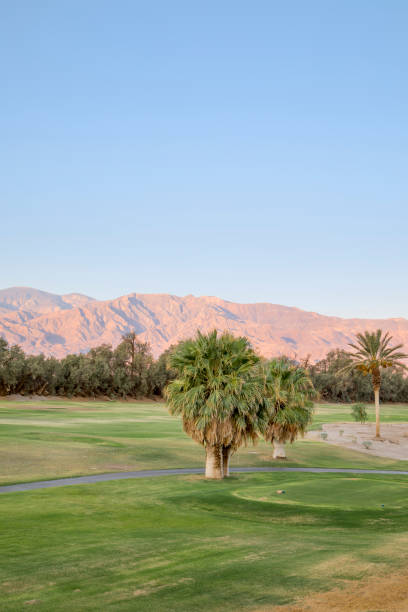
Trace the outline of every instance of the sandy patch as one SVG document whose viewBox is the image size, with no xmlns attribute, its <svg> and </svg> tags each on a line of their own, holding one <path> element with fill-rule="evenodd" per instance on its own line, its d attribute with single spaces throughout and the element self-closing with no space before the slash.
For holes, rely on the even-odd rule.
<svg viewBox="0 0 408 612">
<path fill-rule="evenodd" d="M 387 576 L 373 576 L 358 582 L 344 581 L 343 586 L 324 593 L 312 594 L 290 605 L 265 608 L 258 609 L 256 612 L 365 612 L 373 611 L 384 612 L 408 612 L 408 573 L 397 572 Z"/>
<path fill-rule="evenodd" d="M 306 434 L 307 439 L 321 441 L 368 454 L 400 460 L 408 460 L 408 423 L 381 424 L 381 437 L 379 440 L 375 438 L 375 423 L 362 424 L 356 423 L 335 423 L 333 424 L 324 424 L 321 431 L 311 431 Z"/>
</svg>

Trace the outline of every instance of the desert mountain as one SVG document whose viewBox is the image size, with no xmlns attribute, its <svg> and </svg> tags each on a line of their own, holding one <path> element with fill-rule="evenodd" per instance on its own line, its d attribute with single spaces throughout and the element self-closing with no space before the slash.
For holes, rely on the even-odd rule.
<svg viewBox="0 0 408 612">
<path fill-rule="evenodd" d="M 231 302 L 215 297 L 195 297 L 191 295 L 180 297 L 167 294 L 140 294 L 134 293 L 111 300 L 101 301 L 79 294 L 57 295 L 29 288 L 16 287 L 0 291 L 0 334 L 11 344 L 19 344 L 27 353 L 53 355 L 59 357 L 76 352 L 86 352 L 92 347 L 105 343 L 117 345 L 124 333 L 135 331 L 142 341 L 147 341 L 151 344 L 155 357 L 179 340 L 194 335 L 197 329 L 205 332 L 212 329 L 229 330 L 234 334 L 247 336 L 259 353 L 266 357 L 284 354 L 299 358 L 310 355 L 313 360 L 323 358 L 330 349 L 344 348 L 358 331 L 381 328 L 391 332 L 396 342 L 403 342 L 408 348 L 408 320 L 402 318 L 377 320 L 361 319 L 345 319 L 321 315 L 296 308 L 266 303 L 242 304 Z"/>
<path fill-rule="evenodd" d="M 30 313 L 36 315 L 44 313 L 71 309 L 75 307 L 82 306 L 93 300 L 93 298 L 78 293 L 74 293 L 63 295 L 57 295 L 43 291 L 26 287 L 13 287 L 4 290 L 0 290 L 0 314 L 6 314 L 15 311 Z"/>
</svg>

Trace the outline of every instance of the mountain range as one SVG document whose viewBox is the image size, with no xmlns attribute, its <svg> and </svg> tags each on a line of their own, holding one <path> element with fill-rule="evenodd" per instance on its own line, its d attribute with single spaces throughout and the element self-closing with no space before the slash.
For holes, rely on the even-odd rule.
<svg viewBox="0 0 408 612">
<path fill-rule="evenodd" d="M 347 319 L 317 314 L 296 308 L 267 303 L 240 304 L 209 296 L 196 297 L 191 294 L 183 297 L 167 294 L 145 294 L 133 293 L 110 300 L 101 301 L 79 293 L 60 295 L 25 287 L 13 287 L 0 291 L 0 334 L 11 344 L 19 344 L 26 353 L 51 355 L 61 357 L 70 353 L 85 352 L 95 346 L 105 343 L 115 346 L 120 342 L 122 334 L 135 330 L 141 340 L 149 342 L 156 357 L 171 345 L 196 333 L 197 329 L 206 332 L 213 329 L 228 330 L 237 335 L 246 335 L 256 350 L 265 357 L 284 355 L 300 358 L 310 356 L 313 361 L 323 358 L 330 349 L 345 348 L 357 332 L 381 328 L 390 332 L 395 342 L 401 342 L 408 346 L 408 320 L 402 318 L 384 319 Z"/>
</svg>

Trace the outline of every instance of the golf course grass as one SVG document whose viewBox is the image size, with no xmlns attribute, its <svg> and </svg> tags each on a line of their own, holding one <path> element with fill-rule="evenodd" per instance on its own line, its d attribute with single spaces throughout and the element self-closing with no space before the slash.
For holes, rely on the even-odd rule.
<svg viewBox="0 0 408 612">
<path fill-rule="evenodd" d="M 163 403 L 113 402 L 54 399 L 12 401 L 7 399 L 0 400 L 0 485 L 20 482 L 99 473 L 165 468 L 202 467 L 204 460 L 204 450 L 189 438 L 182 430 L 179 419 L 172 417 Z M 290 466 L 383 468 L 388 469 L 406 469 L 406 462 L 371 456 L 318 442 L 300 440 L 287 448 L 288 459 L 284 465 Z M 232 459 L 232 466 L 260 466 L 274 465 L 271 446 L 261 442 L 256 446 L 243 447 Z M 326 422 L 351 421 L 350 405 L 317 405 L 313 428 Z M 408 406 L 383 406 L 384 422 L 408 421 Z M 370 421 L 374 419 L 374 409 L 369 406 Z"/>
<path fill-rule="evenodd" d="M 404 481 L 392 481 L 386 477 L 382 480 L 370 480 L 363 477 L 337 477 L 334 483 L 332 478 L 317 478 L 314 476 L 296 481 L 290 480 L 280 483 L 281 490 L 276 491 L 271 489 L 270 484 L 251 488 L 249 492 L 244 489 L 238 493 L 239 497 L 249 500 L 272 503 L 305 505 L 309 507 L 345 510 L 360 510 L 387 507 L 387 509 L 405 509 L 408 504 L 408 478 Z"/>
<path fill-rule="evenodd" d="M 147 479 L 139 481 L 125 481 L 3 495 L 0 500 L 1 548 L 0 569 L 1 609 L 6 611 L 23 610 L 28 601 L 36 610 L 130 610 L 147 611 L 256 610 L 286 603 L 305 593 L 329 589 L 350 580 L 399 568 L 405 563 L 408 531 L 408 478 L 367 475 L 354 480 L 352 475 L 273 474 L 242 474 L 228 481 L 209 482 L 198 476 Z M 286 494 L 278 495 L 275 491 L 283 489 Z"/>
<path fill-rule="evenodd" d="M 324 423 L 354 422 L 351 413 L 351 404 L 316 404 L 312 427 L 318 426 Z M 381 404 L 381 421 L 384 423 L 393 423 L 408 422 L 408 405 L 400 404 Z M 375 408 L 373 404 L 367 404 L 368 422 L 375 423 Z"/>
<path fill-rule="evenodd" d="M 329 590 L 369 576 L 384 576 L 405 567 L 408 556 L 408 477 L 387 475 L 286 473 L 239 473 L 227 480 L 213 482 L 196 475 L 149 478 L 4 494 L 0 495 L 0 609 L 5 611 L 36 610 L 136 610 L 141 612 L 240 611 L 264 612 L 316 592 Z M 183 433 L 178 419 L 171 417 L 163 403 L 40 400 L 0 401 L 0 484 L 115 471 L 180 467 L 203 467 L 203 450 Z M 319 442 L 300 441 L 289 447 L 287 466 L 408 469 L 408 462 L 389 460 Z M 281 462 L 273 461 L 271 447 L 261 443 L 242 450 L 234 457 L 234 466 L 282 466 Z M 349 405 L 318 405 L 314 424 L 351 420 Z M 384 422 L 408 421 L 408 408 L 404 406 L 383 407 Z"/>
</svg>

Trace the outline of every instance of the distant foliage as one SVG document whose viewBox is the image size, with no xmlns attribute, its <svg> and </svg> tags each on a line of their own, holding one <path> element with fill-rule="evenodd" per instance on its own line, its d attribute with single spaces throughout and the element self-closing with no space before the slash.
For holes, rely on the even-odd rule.
<svg viewBox="0 0 408 612">
<path fill-rule="evenodd" d="M 343 350 L 335 350 L 328 353 L 327 357 L 313 365 L 309 365 L 309 370 L 314 387 L 319 394 L 321 400 L 337 402 L 372 402 L 372 383 L 370 378 L 355 370 L 344 372 L 344 368 L 350 359 Z M 382 371 L 380 396 L 381 402 L 408 402 L 408 379 L 400 368 L 396 367 Z"/>
<path fill-rule="evenodd" d="M 364 423 L 367 421 L 368 417 L 366 408 L 364 404 L 360 403 L 352 404 L 351 411 L 353 419 L 357 422 Z"/>
<path fill-rule="evenodd" d="M 10 345 L 0 336 L 0 395 L 19 394 L 27 395 L 31 394 L 94 397 L 103 395 L 114 398 L 162 396 L 163 391 L 168 382 L 176 377 L 169 364 L 169 357 L 175 347 L 171 347 L 155 360 L 152 355 L 150 346 L 146 343 L 139 342 L 135 333 L 123 335 L 121 343 L 114 349 L 106 344 L 92 349 L 86 354 L 72 354 L 60 359 L 38 355 L 28 355 L 17 345 Z M 308 362 L 301 365 L 308 371 L 311 381 L 321 400 L 337 402 L 370 402 L 372 398 L 372 386 L 370 378 L 357 371 L 341 372 L 348 360 L 347 354 L 340 350 L 329 352 L 326 358 L 313 365 Z M 388 368 L 382 373 L 380 397 L 383 402 L 408 402 L 408 379 L 399 368 Z"/>
<path fill-rule="evenodd" d="M 52 357 L 26 355 L 19 346 L 11 346 L 0 336 L 0 395 L 21 394 L 26 395 L 30 394 L 91 397 L 106 396 L 114 398 L 160 396 L 166 384 L 175 376 L 168 363 L 170 349 L 161 355 L 158 360 L 154 361 L 149 344 L 139 342 L 135 333 L 124 335 L 121 343 L 114 349 L 109 345 L 102 345 L 92 349 L 86 354 L 73 354 L 59 360 Z"/>
</svg>

